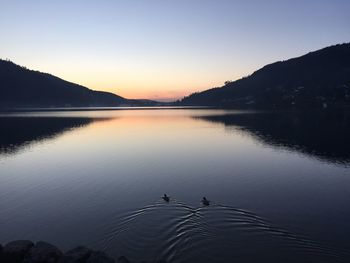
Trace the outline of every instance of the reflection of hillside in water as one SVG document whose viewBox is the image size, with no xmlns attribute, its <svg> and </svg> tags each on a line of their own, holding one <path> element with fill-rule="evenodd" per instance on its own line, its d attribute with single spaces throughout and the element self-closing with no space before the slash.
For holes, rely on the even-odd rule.
<svg viewBox="0 0 350 263">
<path fill-rule="evenodd" d="M 350 112 L 326 112 L 310 113 L 275 113 L 237 114 L 217 115 L 201 116 L 197 118 L 216 123 L 221 123 L 228 127 L 232 126 L 250 134 L 262 142 L 277 147 L 282 147 L 301 152 L 308 155 L 328 161 L 345 164 L 350 164 Z"/>
<path fill-rule="evenodd" d="M 40 141 L 54 138 L 68 131 L 72 130 L 91 124 L 92 122 L 105 119 L 86 118 L 80 117 L 7 117 L 0 117 L 1 128 L 0 131 L 0 154 L 13 154 L 32 144 Z"/>
</svg>

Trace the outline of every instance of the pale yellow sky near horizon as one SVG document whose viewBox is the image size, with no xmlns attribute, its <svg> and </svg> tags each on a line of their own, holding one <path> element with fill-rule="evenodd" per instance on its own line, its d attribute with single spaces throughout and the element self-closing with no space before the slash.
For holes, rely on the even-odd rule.
<svg viewBox="0 0 350 263">
<path fill-rule="evenodd" d="M 148 66 L 147 64 L 141 65 L 126 64 L 122 67 L 119 65 L 100 60 L 86 61 L 81 62 L 76 60 L 64 59 L 51 60 L 35 59 L 24 60 L 22 63 L 9 58 L 15 63 L 32 70 L 36 70 L 54 75 L 67 81 L 82 85 L 88 88 L 95 90 L 111 92 L 126 98 L 139 99 L 150 99 L 164 101 L 173 101 L 179 99 L 192 93 L 223 85 L 226 80 L 233 80 L 238 79 L 248 74 L 249 68 L 242 72 L 237 69 L 231 75 L 230 70 L 222 71 L 222 74 L 213 74 L 216 69 L 204 67 L 195 70 L 188 67 L 182 71 L 175 70 L 176 65 L 168 65 L 168 68 L 152 65 L 152 63 Z M 73 69 L 65 65 L 74 65 Z"/>
</svg>

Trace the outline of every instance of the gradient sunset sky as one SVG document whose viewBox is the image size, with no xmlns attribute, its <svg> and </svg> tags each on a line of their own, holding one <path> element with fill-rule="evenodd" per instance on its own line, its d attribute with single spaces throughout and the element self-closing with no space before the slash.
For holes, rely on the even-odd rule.
<svg viewBox="0 0 350 263">
<path fill-rule="evenodd" d="M 171 99 L 179 98 L 194 92 L 221 85 L 227 80 L 235 80 L 252 72 L 265 64 L 294 57 L 326 46 L 350 41 L 350 0 L 244 0 L 128 0 L 122 1 L 90 0 L 50 0 L 0 0 L 0 58 L 9 59 L 18 64 L 55 75 L 67 80 L 98 90 L 109 91 L 128 98 Z"/>
</svg>

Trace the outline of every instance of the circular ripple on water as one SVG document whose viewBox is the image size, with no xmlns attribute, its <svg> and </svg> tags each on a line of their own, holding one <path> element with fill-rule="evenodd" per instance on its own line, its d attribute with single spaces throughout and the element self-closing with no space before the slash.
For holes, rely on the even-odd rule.
<svg viewBox="0 0 350 263">
<path fill-rule="evenodd" d="M 192 207 L 173 199 L 168 204 L 160 200 L 154 204 L 142 208 L 119 216 L 115 219 L 115 224 L 107 229 L 107 234 L 103 237 L 104 249 L 108 252 L 118 251 L 119 255 L 124 255 L 133 260 L 138 261 L 142 260 L 155 261 L 163 259 L 169 262 L 288 262 L 346 262 L 347 256 L 321 245 L 306 238 L 298 236 L 273 226 L 258 216 L 250 212 L 232 207 L 215 204 L 205 207 Z"/>
</svg>

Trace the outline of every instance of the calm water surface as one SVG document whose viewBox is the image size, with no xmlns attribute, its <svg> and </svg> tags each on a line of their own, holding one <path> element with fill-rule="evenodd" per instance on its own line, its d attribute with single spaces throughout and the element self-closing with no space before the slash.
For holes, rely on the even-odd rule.
<svg viewBox="0 0 350 263">
<path fill-rule="evenodd" d="M 153 260 L 164 259 L 174 262 L 350 262 L 350 115 L 343 113 L 321 113 L 307 114 L 244 112 L 202 109 L 164 109 L 140 110 L 122 110 L 4 113 L 0 115 L 0 244 L 17 239 L 45 240 L 53 243 L 65 250 L 78 245 L 84 245 L 105 251 L 115 257 L 124 255 L 133 260 Z M 211 201 L 210 207 L 203 207 L 200 202 L 204 195 Z M 172 197 L 167 204 L 160 198 L 165 192 Z"/>
</svg>

